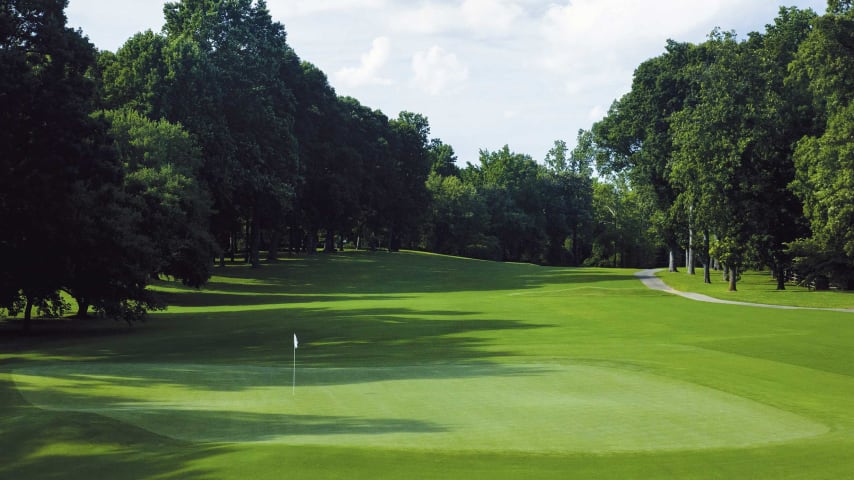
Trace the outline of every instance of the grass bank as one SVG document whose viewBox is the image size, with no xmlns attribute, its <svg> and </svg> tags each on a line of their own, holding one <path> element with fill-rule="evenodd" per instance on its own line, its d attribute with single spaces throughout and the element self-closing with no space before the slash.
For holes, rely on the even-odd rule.
<svg viewBox="0 0 854 480">
<path fill-rule="evenodd" d="M 728 283 L 722 279 L 722 272 L 712 272 L 712 284 L 703 284 L 703 274 L 701 269 L 697 269 L 697 273 L 689 276 L 684 269 L 673 273 L 664 270 L 657 273 L 658 277 L 662 279 L 670 286 L 679 291 L 699 293 L 719 299 L 754 303 L 818 308 L 835 308 L 854 309 L 854 292 L 849 292 L 836 290 L 824 291 L 818 291 L 792 284 L 786 284 L 786 290 L 777 290 L 777 281 L 771 277 L 770 272 L 762 272 L 752 271 L 743 273 L 737 285 L 737 292 L 728 292 Z"/>
</svg>

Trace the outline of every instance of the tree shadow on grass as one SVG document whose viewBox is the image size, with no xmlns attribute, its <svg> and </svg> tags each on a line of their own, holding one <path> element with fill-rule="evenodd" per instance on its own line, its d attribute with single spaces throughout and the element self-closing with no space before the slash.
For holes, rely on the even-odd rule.
<svg viewBox="0 0 854 480">
<path fill-rule="evenodd" d="M 132 412 L 112 412 L 107 414 L 116 418 L 126 417 L 131 422 L 170 437 L 186 441 L 210 443 L 236 443 L 286 441 L 290 436 L 365 435 L 378 435 L 398 433 L 432 433 L 447 432 L 447 428 L 434 423 L 408 419 L 363 418 L 358 417 L 274 414 L 208 410 L 178 410 L 166 408 L 148 409 L 143 408 Z"/>
<path fill-rule="evenodd" d="M 266 265 L 260 269 L 250 269 L 243 266 L 236 266 L 215 270 L 216 276 L 206 287 L 215 290 L 254 293 L 261 295 L 287 292 L 295 295 L 306 294 L 339 295 L 363 295 L 532 289 L 554 284 L 636 280 L 632 274 L 625 271 L 604 269 L 544 267 L 530 264 L 511 264 L 404 252 L 391 254 L 378 252 L 352 252 L 338 254 L 307 257 Z"/>
<path fill-rule="evenodd" d="M 214 315 L 203 313 L 189 313 L 159 316 L 147 330 L 161 330 L 163 335 L 152 335 L 149 331 L 139 336 L 139 342 L 128 339 L 113 360 L 132 362 L 155 360 L 161 362 L 198 363 L 201 358 L 213 363 L 268 365 L 291 365 L 293 358 L 293 333 L 297 334 L 300 340 L 298 360 L 301 364 L 327 368 L 358 366 L 387 366 L 450 363 L 490 362 L 514 354 L 510 352 L 494 350 L 484 333 L 503 331 L 520 331 L 547 328 L 554 325 L 513 320 L 477 318 L 477 313 L 453 310 L 424 310 L 405 308 L 373 308 L 340 310 L 332 308 L 268 309 L 262 312 L 218 312 Z"/>
<path fill-rule="evenodd" d="M 335 295 L 296 295 L 285 293 L 274 294 L 264 293 L 253 294 L 249 293 L 229 293 L 202 291 L 189 291 L 177 292 L 157 292 L 158 298 L 169 306 L 190 307 L 224 307 L 292 304 L 326 302 L 370 300 L 374 301 L 389 300 L 406 300 L 404 296 L 390 296 L 374 295 L 370 296 L 354 295 L 349 296 Z"/>
<path fill-rule="evenodd" d="M 22 398 L 14 383 L 0 376 L 0 407 L 4 411 L 0 419 L 0 478 L 39 479 L 102 478 L 123 479 L 153 478 L 194 480 L 211 478 L 214 473 L 193 466 L 196 462 L 212 456 L 227 453 L 232 449 L 224 446 L 196 446 L 166 437 L 99 415 L 75 412 L 52 412 L 33 407 Z"/>
<path fill-rule="evenodd" d="M 82 392 L 103 382 L 129 387 L 151 387 L 180 385 L 201 391 L 236 391 L 267 386 L 289 386 L 294 358 L 292 338 L 297 331 L 301 342 L 297 354 L 297 369 L 302 372 L 311 368 L 311 375 L 300 373 L 300 383 L 304 385 L 335 385 L 404 379 L 469 378 L 485 376 L 533 375 L 540 373 L 529 367 L 519 367 L 495 361 L 513 356 L 513 352 L 496 349 L 483 334 L 488 332 L 533 330 L 552 326 L 511 320 L 471 318 L 471 313 L 448 310 L 429 311 L 401 308 L 380 308 L 343 311 L 312 307 L 295 312 L 286 310 L 269 312 L 274 318 L 259 318 L 256 312 L 217 313 L 214 321 L 206 314 L 162 315 L 148 327 L 113 340 L 111 352 L 102 351 L 99 358 L 54 363 L 52 354 L 62 354 L 64 349 L 40 349 L 46 360 L 6 362 L 20 372 L 52 377 L 79 385 Z"/>
</svg>

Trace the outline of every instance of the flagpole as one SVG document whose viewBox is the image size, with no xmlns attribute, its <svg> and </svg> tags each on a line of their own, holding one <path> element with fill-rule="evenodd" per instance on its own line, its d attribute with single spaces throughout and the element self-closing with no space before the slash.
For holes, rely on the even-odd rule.
<svg viewBox="0 0 854 480">
<path fill-rule="evenodd" d="M 297 337 L 295 333 L 294 334 L 293 357 L 293 369 L 292 392 L 292 396 L 295 396 L 295 387 L 296 367 L 296 351 L 298 343 Z"/>
</svg>

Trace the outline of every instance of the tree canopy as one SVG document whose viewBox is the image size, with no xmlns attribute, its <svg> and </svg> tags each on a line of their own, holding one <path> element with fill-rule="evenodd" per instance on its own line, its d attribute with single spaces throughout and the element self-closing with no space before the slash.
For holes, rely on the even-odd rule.
<svg viewBox="0 0 854 480">
<path fill-rule="evenodd" d="M 94 312 L 131 321 L 162 305 L 148 286 L 162 276 L 200 287 L 228 257 L 260 267 L 262 250 L 272 262 L 280 254 L 315 254 L 344 248 L 414 248 L 477 258 L 562 265 L 651 266 L 684 253 L 689 274 L 695 257 L 708 269 L 722 263 L 733 290 L 743 268 L 771 267 L 782 289 L 790 276 L 820 286 L 854 287 L 854 136 L 854 12 L 849 1 L 830 1 L 826 15 L 785 7 L 765 30 L 742 37 L 717 29 L 701 44 L 667 41 L 662 54 L 637 66 L 630 92 L 614 102 L 605 119 L 578 133 L 574 150 L 558 139 L 542 160 L 509 148 L 481 149 L 478 163 L 459 167 L 453 147 L 433 137 L 427 116 L 404 110 L 394 117 L 336 93 L 323 71 L 298 56 L 288 44 L 284 26 L 273 20 L 264 0 L 181 0 L 165 4 L 163 30 L 136 33 L 116 52 L 98 52 L 81 33 L 66 27 L 65 0 L 8 0 L 0 10 L 0 224 L 15 227 L 0 229 L 0 307 L 10 312 L 63 314 L 74 297 L 79 316 Z"/>
</svg>

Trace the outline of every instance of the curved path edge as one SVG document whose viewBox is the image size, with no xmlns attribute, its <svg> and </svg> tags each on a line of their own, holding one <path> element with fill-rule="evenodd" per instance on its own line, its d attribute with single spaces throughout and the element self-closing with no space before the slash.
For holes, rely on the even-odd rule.
<svg viewBox="0 0 854 480">
<path fill-rule="evenodd" d="M 656 276 L 656 273 L 664 269 L 646 269 L 633 274 L 646 286 L 651 289 L 676 295 L 693 300 L 712 303 L 735 305 L 756 307 L 789 310 L 809 310 L 830 311 L 850 313 L 854 313 L 854 309 L 834 308 L 806 307 L 766 304 L 743 302 L 720 299 L 697 293 L 678 291 L 669 286 L 660 278 Z"/>
</svg>

